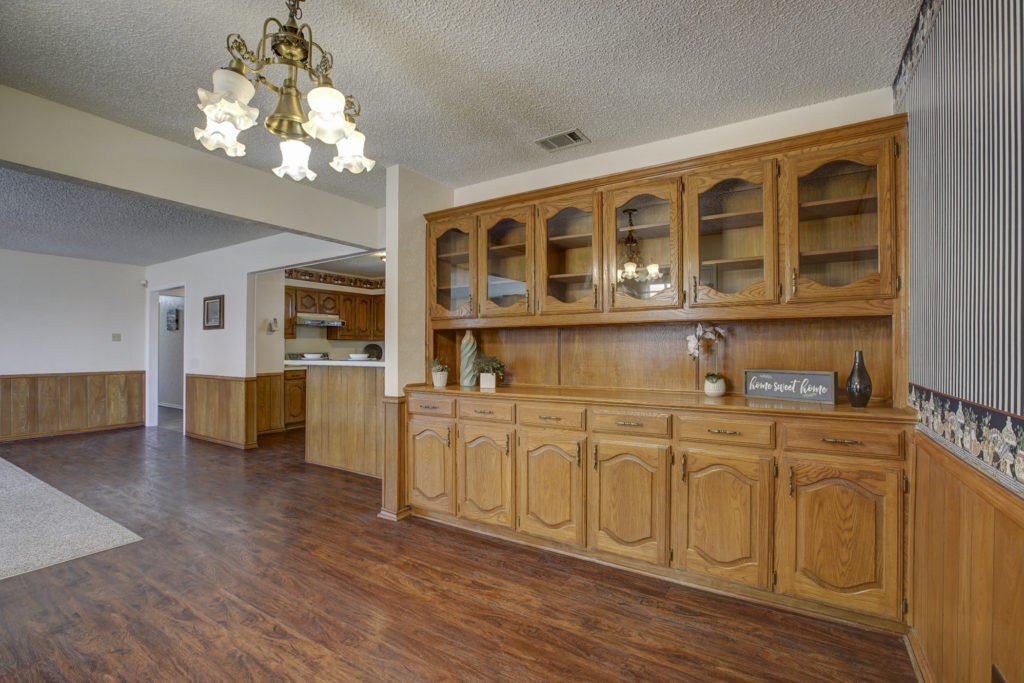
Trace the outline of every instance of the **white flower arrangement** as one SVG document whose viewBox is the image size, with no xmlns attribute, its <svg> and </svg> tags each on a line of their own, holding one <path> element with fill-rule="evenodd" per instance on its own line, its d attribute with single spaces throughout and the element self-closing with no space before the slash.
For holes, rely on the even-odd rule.
<svg viewBox="0 0 1024 683">
<path fill-rule="evenodd" d="M 707 374 L 707 378 L 713 381 L 718 379 L 717 356 L 717 345 L 719 340 L 725 337 L 719 328 L 712 323 L 697 323 L 695 334 L 688 335 L 686 339 L 688 356 L 694 361 L 698 360 L 702 352 L 702 348 L 706 348 L 708 354 L 712 354 L 714 358 L 714 372 Z"/>
</svg>

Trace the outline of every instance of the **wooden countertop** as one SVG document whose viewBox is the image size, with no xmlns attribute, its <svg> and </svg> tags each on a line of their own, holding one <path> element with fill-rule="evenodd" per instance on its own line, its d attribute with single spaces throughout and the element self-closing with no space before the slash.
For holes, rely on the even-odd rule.
<svg viewBox="0 0 1024 683">
<path fill-rule="evenodd" d="M 835 405 L 811 402 L 787 401 L 758 398 L 746 398 L 741 395 L 728 395 L 712 398 L 698 392 L 677 392 L 631 389 L 522 385 L 499 385 L 495 390 L 481 390 L 477 387 L 462 387 L 457 384 L 450 384 L 444 388 L 436 388 L 428 384 L 415 384 L 404 387 L 407 393 L 422 392 L 467 398 L 493 397 L 498 398 L 540 400 L 562 402 L 580 402 L 635 406 L 668 410 L 680 409 L 725 412 L 766 414 L 792 417 L 797 416 L 821 417 L 834 415 L 845 420 L 868 420 L 912 423 L 916 422 L 916 412 L 910 408 L 894 408 L 880 403 L 863 408 L 856 408 L 844 403 Z"/>
</svg>

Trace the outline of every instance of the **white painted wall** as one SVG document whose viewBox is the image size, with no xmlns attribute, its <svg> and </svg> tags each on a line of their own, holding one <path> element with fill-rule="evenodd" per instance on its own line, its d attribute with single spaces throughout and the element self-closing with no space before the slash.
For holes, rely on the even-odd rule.
<svg viewBox="0 0 1024 683">
<path fill-rule="evenodd" d="M 511 175 L 454 189 L 454 205 L 461 205 L 508 195 L 684 159 L 882 117 L 893 114 L 893 99 L 890 87 L 859 94 L 647 144 L 560 163 L 533 171 Z M 557 160 L 557 151 L 551 158 Z"/>
<path fill-rule="evenodd" d="M 251 168 L 196 147 L 188 147 L 4 86 L 0 86 L 0 159 L 104 185 L 261 222 L 291 230 L 373 248 L 381 243 L 379 210 L 299 183 L 283 182 L 265 170 Z M 273 201 L 252 201 L 256 197 L 272 197 Z M 115 158 L 116 163 L 102 163 Z"/>
<path fill-rule="evenodd" d="M 182 408 L 184 400 L 184 372 L 183 368 L 184 346 L 184 297 L 158 293 L 160 323 L 158 327 L 158 401 L 160 405 Z M 179 321 L 176 329 L 168 329 L 167 321 L 169 312 L 179 310 Z"/>
<path fill-rule="evenodd" d="M 256 373 L 279 373 L 283 371 L 283 362 L 285 350 L 284 329 L 284 270 L 275 270 L 254 275 L 255 285 L 255 295 L 253 311 Z M 279 324 L 277 330 L 272 329 L 271 322 L 275 318 Z"/>
<path fill-rule="evenodd" d="M 141 267 L 7 250 L 0 250 L 0 375 L 141 370 L 145 367 L 145 290 L 140 284 L 146 273 Z M 111 341 L 114 333 L 121 334 L 121 342 Z"/>
<path fill-rule="evenodd" d="M 391 166 L 387 170 L 386 209 L 387 213 L 386 320 L 384 355 L 385 365 L 385 396 L 399 396 L 405 384 L 424 381 L 426 340 L 424 323 L 426 314 L 424 279 L 426 266 L 425 253 L 424 214 L 452 206 L 453 194 L 451 188 L 401 166 Z"/>
</svg>

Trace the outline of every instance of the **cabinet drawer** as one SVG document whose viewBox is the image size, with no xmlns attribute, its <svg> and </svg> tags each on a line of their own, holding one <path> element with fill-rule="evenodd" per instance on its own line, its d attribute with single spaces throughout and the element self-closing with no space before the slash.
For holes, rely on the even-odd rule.
<svg viewBox="0 0 1024 683">
<path fill-rule="evenodd" d="M 633 434 L 660 437 L 669 437 L 671 433 L 671 414 L 649 411 L 629 411 L 609 409 L 592 409 L 592 431 L 622 434 Z"/>
<path fill-rule="evenodd" d="M 746 445 L 772 448 L 775 442 L 775 421 L 761 419 L 726 416 L 711 414 L 687 414 L 675 416 L 675 439 L 686 441 L 699 441 L 725 444 Z"/>
<path fill-rule="evenodd" d="M 578 406 L 554 404 L 524 403 L 519 405 L 519 424 L 524 425 L 565 428 L 579 430 L 584 429 L 584 408 Z"/>
<path fill-rule="evenodd" d="M 823 453 L 846 454 L 862 456 L 902 459 L 902 430 L 896 426 L 831 423 L 798 423 L 786 424 L 783 446 L 786 450 L 801 450 Z"/>
<path fill-rule="evenodd" d="M 514 403 L 506 401 L 488 400 L 469 400 L 463 399 L 459 401 L 458 412 L 459 419 L 484 420 L 510 423 L 514 420 Z"/>
<path fill-rule="evenodd" d="M 288 370 L 284 371 L 284 380 L 304 380 L 306 376 L 306 372 L 303 368 L 303 370 Z"/>
<path fill-rule="evenodd" d="M 411 414 L 422 414 L 449 417 L 454 417 L 454 412 L 455 402 L 453 398 L 430 395 L 411 395 L 408 404 L 408 412 Z"/>
</svg>

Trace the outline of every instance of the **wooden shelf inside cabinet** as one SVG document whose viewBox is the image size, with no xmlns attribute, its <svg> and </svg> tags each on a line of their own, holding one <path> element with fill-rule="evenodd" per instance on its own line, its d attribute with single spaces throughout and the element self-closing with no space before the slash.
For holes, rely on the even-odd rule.
<svg viewBox="0 0 1024 683">
<path fill-rule="evenodd" d="M 617 231 L 621 235 L 625 235 L 631 230 L 638 234 L 644 239 L 651 239 L 665 237 L 669 237 L 669 223 L 654 223 L 650 224 L 645 224 L 630 226 L 620 226 Z"/>
<path fill-rule="evenodd" d="M 802 203 L 799 207 L 799 217 L 801 221 L 871 213 L 877 213 L 877 195 L 863 195 L 861 196 L 828 199 Z"/>
<path fill-rule="evenodd" d="M 554 246 L 562 249 L 566 249 L 582 247 L 588 247 L 592 245 L 592 236 L 589 232 L 584 234 L 572 234 L 550 237 L 546 240 L 549 246 Z"/>
<path fill-rule="evenodd" d="M 449 286 L 441 285 L 437 287 L 437 291 L 441 291 L 454 293 L 465 292 L 468 296 L 469 286 L 467 285 L 461 285 Z"/>
<path fill-rule="evenodd" d="M 526 250 L 526 242 L 521 242 L 519 243 L 492 245 L 488 247 L 488 252 L 501 256 L 516 256 L 525 254 Z"/>
<path fill-rule="evenodd" d="M 724 230 L 739 229 L 763 225 L 763 213 L 760 211 L 726 213 L 701 216 L 700 234 L 709 234 L 718 233 Z"/>
<path fill-rule="evenodd" d="M 458 251 L 460 252 L 439 253 L 436 257 L 438 261 L 443 261 L 452 264 L 461 264 L 469 262 L 469 251 Z"/>
<path fill-rule="evenodd" d="M 824 250 L 820 250 L 800 253 L 800 264 L 807 264 L 830 263 L 844 261 L 855 261 L 873 258 L 877 259 L 878 251 L 878 246 L 867 246 L 863 247 L 858 247 Z"/>
<path fill-rule="evenodd" d="M 701 261 L 701 266 L 737 267 L 762 266 L 765 258 L 758 256 L 752 256 L 750 257 L 740 257 L 723 259 L 707 260 Z"/>
<path fill-rule="evenodd" d="M 591 273 L 568 273 L 550 274 L 547 276 L 548 280 L 565 283 L 583 282 L 591 278 Z"/>
</svg>

